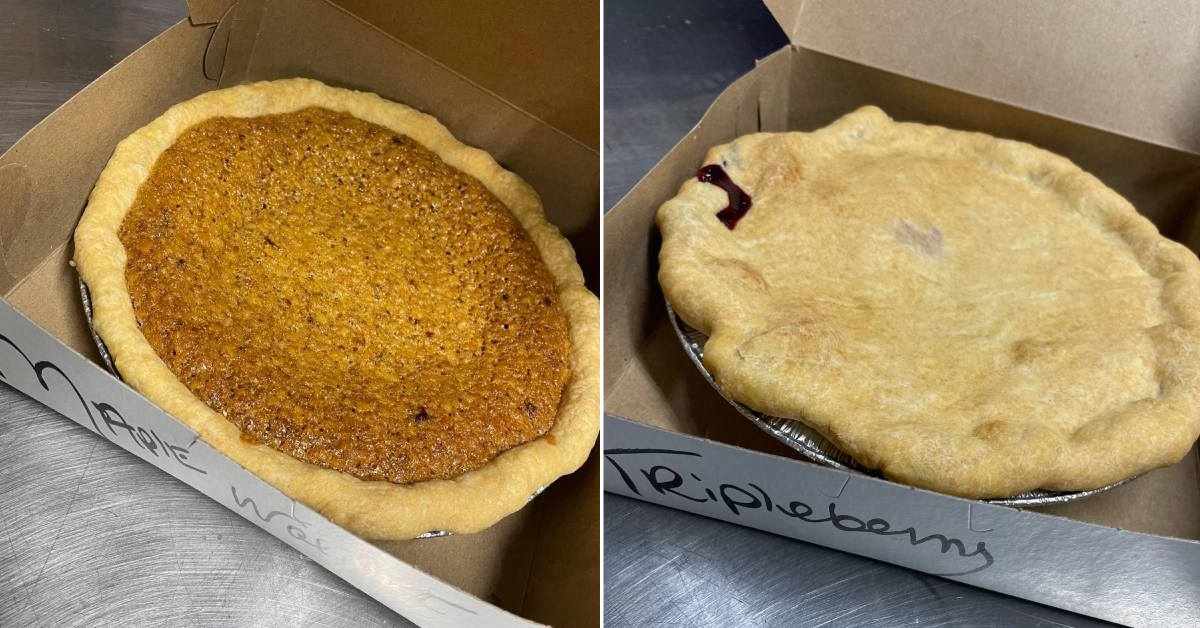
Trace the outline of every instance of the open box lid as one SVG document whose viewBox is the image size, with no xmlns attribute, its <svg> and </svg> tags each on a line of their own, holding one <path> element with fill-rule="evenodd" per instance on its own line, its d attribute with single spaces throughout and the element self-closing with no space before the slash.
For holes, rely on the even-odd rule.
<svg viewBox="0 0 1200 628">
<path fill-rule="evenodd" d="M 794 45 L 913 78 L 1165 146 L 1200 152 L 1200 117 L 1195 106 L 1200 99 L 1200 4 L 1194 2 L 1123 0 L 1101 4 L 1058 2 L 995 3 L 984 0 L 931 0 L 897 3 L 861 1 L 827 2 L 819 0 L 763 0 Z"/>
<path fill-rule="evenodd" d="M 599 20 L 579 20 L 579 15 L 599 14 L 599 0 L 561 3 L 539 3 L 534 12 L 522 3 L 488 0 L 448 3 L 437 0 L 408 0 L 402 4 L 372 0 L 333 0 L 337 5 L 458 72 L 596 151 L 599 147 Z M 217 23 L 237 0 L 187 0 L 190 22 L 195 25 Z M 455 37 L 446 37 L 442 24 L 455 23 Z M 511 19 L 517 11 L 523 14 L 522 19 Z M 511 63 L 511 59 L 524 59 L 520 64 Z M 594 85 L 595 89 L 579 88 Z"/>
</svg>

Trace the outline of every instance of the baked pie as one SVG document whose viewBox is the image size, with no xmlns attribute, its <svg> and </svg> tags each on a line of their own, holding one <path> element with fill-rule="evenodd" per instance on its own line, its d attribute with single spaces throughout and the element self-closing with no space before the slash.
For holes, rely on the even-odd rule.
<svg viewBox="0 0 1200 628">
<path fill-rule="evenodd" d="M 895 122 L 876 107 L 865 107 L 816 132 L 750 134 L 710 150 L 703 167 L 656 215 L 662 235 L 659 278 L 666 296 L 684 322 L 709 336 L 703 362 L 726 394 L 762 413 L 797 420 L 820 432 L 864 466 L 900 482 L 966 497 L 1005 497 L 1036 489 L 1079 490 L 1101 487 L 1181 459 L 1200 435 L 1200 263 L 1190 250 L 1166 238 L 1124 198 L 1065 158 L 1024 143 L 926 125 Z"/>
<path fill-rule="evenodd" d="M 598 435 L 598 299 L 588 291 L 570 245 L 546 219 L 536 192 L 485 152 L 460 143 L 435 118 L 369 93 L 338 89 L 308 79 L 288 79 L 212 91 L 180 104 L 121 142 L 101 175 L 75 233 L 75 262 L 93 300 L 95 330 L 107 346 L 123 379 L 248 470 L 354 532 L 370 538 L 405 539 L 433 530 L 476 532 L 523 506 L 539 489 L 584 463 Z"/>
</svg>

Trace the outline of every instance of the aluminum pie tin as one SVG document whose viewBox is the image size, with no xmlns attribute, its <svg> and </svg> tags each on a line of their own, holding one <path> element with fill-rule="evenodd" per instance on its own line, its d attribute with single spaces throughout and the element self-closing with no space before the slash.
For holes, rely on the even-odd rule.
<svg viewBox="0 0 1200 628">
<path fill-rule="evenodd" d="M 123 379 L 116 367 L 110 351 L 94 329 L 93 322 L 93 308 L 89 290 L 82 278 L 77 278 L 80 296 L 89 332 L 95 344 L 104 366 L 115 376 L 119 379 Z M 442 530 L 431 530 L 413 538 L 418 539 L 438 538 L 452 536 L 453 532 Z M 535 490 L 527 501 L 531 501 L 543 492 L 547 487 L 543 486 Z"/>
<path fill-rule="evenodd" d="M 763 431 L 812 462 L 841 470 L 876 477 L 882 477 L 877 473 L 865 468 L 819 433 L 800 421 L 777 417 L 761 413 L 731 398 L 717 383 L 703 363 L 703 351 L 708 338 L 705 334 L 688 326 L 666 301 L 668 318 L 686 353 L 708 383 L 743 416 Z M 1061 492 L 1044 490 L 1035 490 L 1004 498 L 990 498 L 978 500 L 985 503 L 1014 507 L 1044 506 L 1072 502 L 1105 492 L 1133 480 L 1134 476 L 1106 486 L 1090 490 Z"/>
<path fill-rule="evenodd" d="M 89 290 L 82 278 L 78 278 L 79 291 L 82 305 L 85 315 L 89 332 L 104 365 L 112 374 L 120 379 L 122 379 L 116 368 L 115 363 L 106 345 L 96 331 L 93 325 L 93 308 Z"/>
</svg>

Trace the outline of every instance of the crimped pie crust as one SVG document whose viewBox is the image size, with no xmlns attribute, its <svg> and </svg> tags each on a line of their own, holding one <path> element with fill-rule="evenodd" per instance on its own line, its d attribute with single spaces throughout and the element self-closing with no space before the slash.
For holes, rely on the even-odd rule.
<svg viewBox="0 0 1200 628">
<path fill-rule="evenodd" d="M 666 296 L 685 322 L 708 335 L 704 363 L 728 395 L 763 413 L 804 421 L 862 463 L 897 481 L 965 497 L 1004 497 L 1035 489 L 1078 490 L 1097 488 L 1181 459 L 1200 435 L 1200 263 L 1189 249 L 1164 237 L 1122 197 L 1060 155 L 1018 142 L 926 125 L 894 122 L 877 107 L 865 107 L 814 133 L 752 134 L 710 150 L 704 164 L 718 164 L 753 200 L 751 209 L 732 230 L 715 217 L 729 200 L 719 187 L 691 179 L 656 214 L 663 237 L 659 277 Z"/>
<path fill-rule="evenodd" d="M 480 530 L 522 507 L 534 492 L 585 462 L 598 434 L 599 315 L 597 299 L 584 287 L 582 274 L 569 244 L 546 220 L 537 194 L 516 175 L 501 168 L 486 152 L 461 144 L 435 118 L 372 94 L 335 88 L 303 78 L 249 84 L 206 93 L 176 106 L 120 143 L 99 179 L 75 234 L 75 262 L 92 295 L 95 329 L 107 345 L 123 378 L 148 398 L 193 428 L 211 445 L 290 496 L 364 537 L 386 539 L 410 538 L 430 530 L 469 532 Z M 546 435 L 505 451 L 480 468 L 451 479 L 430 480 L 401 485 L 385 481 L 367 481 L 293 458 L 268 446 L 247 442 L 235 425 L 195 396 L 157 355 L 139 329 L 125 278 L 127 256 L 118 234 L 125 216 L 158 158 L 185 130 L 214 117 L 252 117 L 293 112 L 312 107 L 342 112 L 415 140 L 448 164 L 478 180 L 509 209 L 536 248 L 549 271 L 569 325 L 571 377 L 562 392 L 557 418 Z"/>
</svg>

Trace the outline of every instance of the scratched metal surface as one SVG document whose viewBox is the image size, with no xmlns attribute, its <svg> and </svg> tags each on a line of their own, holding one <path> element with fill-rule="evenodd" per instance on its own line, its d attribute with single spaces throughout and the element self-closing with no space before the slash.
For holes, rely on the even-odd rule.
<svg viewBox="0 0 1200 628">
<path fill-rule="evenodd" d="M 385 626 L 411 624 L 255 526 L 183 484 L 0 383 L 0 626 L 87 625 Z M 184 0 L 0 0 L 0 152 L 7 148 L 48 113 L 117 61 L 186 14 Z"/>
<path fill-rule="evenodd" d="M 607 626 L 676 625 L 715 626 L 1097 626 L 1106 624 L 1084 617 L 849 554 L 619 496 L 605 495 L 605 620 Z"/>
<path fill-rule="evenodd" d="M 1105 624 L 1081 616 L 849 554 L 606 493 L 604 509 L 605 622 L 609 626 L 666 625 L 861 625 L 1092 626 Z M 611 207 L 699 118 L 709 103 L 726 85 L 752 67 L 754 60 L 786 44 L 786 38 L 758 0 L 715 0 L 699 4 L 690 0 L 605 0 L 605 207 Z"/>
</svg>

